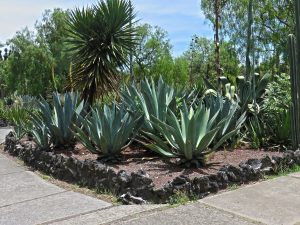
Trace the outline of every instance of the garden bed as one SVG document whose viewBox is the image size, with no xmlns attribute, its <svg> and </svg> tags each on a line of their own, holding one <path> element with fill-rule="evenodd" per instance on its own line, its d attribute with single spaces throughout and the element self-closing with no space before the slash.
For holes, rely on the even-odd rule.
<svg viewBox="0 0 300 225">
<path fill-rule="evenodd" d="M 157 203 L 163 203 L 167 202 L 169 198 L 177 192 L 183 192 L 192 197 L 201 198 L 211 193 L 215 193 L 231 184 L 240 184 L 258 180 L 266 173 L 274 173 L 281 169 L 289 167 L 295 163 L 300 164 L 300 151 L 286 151 L 285 153 L 270 151 L 243 149 L 231 151 L 219 151 L 210 156 L 207 162 L 207 166 L 200 169 L 186 169 L 176 165 L 175 160 L 162 159 L 138 146 L 124 150 L 120 162 L 116 164 L 106 164 L 98 161 L 96 155 L 89 152 L 79 145 L 76 146 L 74 150 L 68 151 L 64 150 L 48 151 L 43 151 L 36 147 L 35 143 L 28 139 L 23 139 L 18 142 L 11 132 L 6 138 L 5 149 L 9 154 L 20 157 L 27 164 L 34 168 L 42 171 L 59 179 L 89 187 L 101 190 L 109 190 L 115 193 L 123 203 L 131 203 L 140 204 L 148 202 Z"/>
</svg>

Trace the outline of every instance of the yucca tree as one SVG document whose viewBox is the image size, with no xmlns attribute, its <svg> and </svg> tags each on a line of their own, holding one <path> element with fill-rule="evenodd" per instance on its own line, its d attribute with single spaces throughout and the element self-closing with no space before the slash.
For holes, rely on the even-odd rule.
<svg viewBox="0 0 300 225">
<path fill-rule="evenodd" d="M 72 69 L 73 77 L 72 88 L 82 91 L 82 96 L 85 101 L 92 104 L 97 96 L 100 96 L 118 87 L 119 75 L 120 69 L 127 65 L 129 52 L 135 46 L 135 30 L 132 21 L 134 18 L 133 9 L 129 1 L 125 0 L 100 0 L 97 4 L 81 9 L 77 8 L 70 12 L 68 19 L 68 35 L 67 42 L 69 46 L 68 50 L 71 52 L 73 65 Z"/>
</svg>

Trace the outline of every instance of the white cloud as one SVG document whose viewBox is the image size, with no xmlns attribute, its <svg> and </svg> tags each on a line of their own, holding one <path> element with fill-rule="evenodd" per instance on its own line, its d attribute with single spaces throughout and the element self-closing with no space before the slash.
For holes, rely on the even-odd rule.
<svg viewBox="0 0 300 225">
<path fill-rule="evenodd" d="M 157 25 L 168 31 L 172 44 L 174 47 L 174 54 L 177 55 L 188 44 L 192 35 L 197 34 L 205 36 L 209 36 L 211 28 L 203 24 L 204 18 L 200 8 L 200 0 L 132 0 L 138 14 L 138 18 L 143 23 L 147 22 L 152 25 Z M 15 32 L 27 26 L 32 30 L 36 20 L 41 19 L 43 13 L 45 9 L 51 9 L 59 7 L 65 9 L 95 3 L 97 0 L 0 0 L 0 42 L 3 42 L 13 36 Z"/>
<path fill-rule="evenodd" d="M 42 0 L 0 0 L 0 30 L 1 28 L 0 37 L 0 42 L 3 42 L 8 39 L 12 37 L 15 33 L 15 32 L 24 28 L 27 26 L 32 30 L 34 26 L 36 20 L 41 19 L 43 13 L 46 9 L 61 8 L 67 9 L 68 8 L 72 8 L 77 5 L 84 5 L 89 1 L 80 0 L 82 1 L 56 0 L 50 0 L 52 1 Z"/>
</svg>

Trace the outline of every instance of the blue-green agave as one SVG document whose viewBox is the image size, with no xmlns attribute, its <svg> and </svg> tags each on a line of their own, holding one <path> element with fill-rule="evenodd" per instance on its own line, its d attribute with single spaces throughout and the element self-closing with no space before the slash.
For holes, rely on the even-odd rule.
<svg viewBox="0 0 300 225">
<path fill-rule="evenodd" d="M 50 141 L 55 147 L 73 144 L 75 140 L 75 137 L 72 131 L 73 124 L 77 124 L 79 122 L 78 117 L 83 111 L 84 107 L 84 102 L 79 100 L 79 93 L 66 93 L 62 95 L 54 92 L 53 97 L 53 107 L 50 106 L 48 102 L 44 99 L 37 102 L 38 108 L 40 112 L 36 115 L 31 116 L 34 124 L 33 133 L 38 144 L 39 143 L 45 143 L 46 138 L 46 131 L 50 137 Z M 47 144 L 40 144 L 45 145 Z"/>
<path fill-rule="evenodd" d="M 247 116 L 245 111 L 243 112 L 238 103 L 239 102 L 234 101 L 230 101 L 227 97 L 224 97 L 220 95 L 208 95 L 204 97 L 204 101 L 205 105 L 209 108 L 211 113 L 211 117 L 217 113 L 218 112 L 219 112 L 217 117 L 216 118 L 216 123 L 222 122 L 221 121 L 225 118 L 227 118 L 226 122 L 223 125 L 217 134 L 213 142 L 213 144 L 217 143 L 219 139 L 220 140 L 224 138 L 222 137 L 226 137 L 225 141 L 230 140 L 232 144 L 235 141 L 233 140 L 236 135 L 240 130 L 244 124 L 246 120 Z"/>
<path fill-rule="evenodd" d="M 89 115 L 84 118 L 79 115 L 80 120 L 81 118 L 82 127 L 76 126 L 74 128 L 74 132 L 78 140 L 89 150 L 93 153 L 100 154 L 104 157 L 112 157 L 116 156 L 120 153 L 122 149 L 126 148 L 133 140 L 142 124 L 142 116 L 138 115 L 134 115 L 127 111 L 121 105 L 120 109 L 115 103 L 110 107 L 104 104 L 104 107 L 100 108 L 97 107 L 93 108 Z"/>
<path fill-rule="evenodd" d="M 165 122 L 153 117 L 151 122 L 156 129 L 160 131 L 161 136 L 153 133 L 144 131 L 144 134 L 151 140 L 150 144 L 145 143 L 146 147 L 164 156 L 171 157 L 177 157 L 184 158 L 189 163 L 195 164 L 198 167 L 205 163 L 205 156 L 219 147 L 227 138 L 227 136 L 225 136 L 221 139 L 211 148 L 209 148 L 215 137 L 219 131 L 230 118 L 226 117 L 221 121 L 216 124 L 216 119 L 219 113 L 219 111 L 215 113 L 211 118 L 210 113 L 210 109 L 201 104 L 194 109 L 194 107 L 188 108 L 184 102 L 181 110 L 180 111 L 180 118 L 177 118 L 175 114 L 172 110 L 168 110 L 167 118 Z"/>
<path fill-rule="evenodd" d="M 176 94 L 173 88 L 165 83 L 161 77 L 156 84 L 153 79 L 149 80 L 145 78 L 140 84 L 140 88 L 134 83 L 125 87 L 121 94 L 122 100 L 127 107 L 130 112 L 138 113 L 143 114 L 145 119 L 144 123 L 143 130 L 153 132 L 155 133 L 156 131 L 151 122 L 153 117 L 158 119 L 162 121 L 166 121 L 166 117 L 168 108 L 176 109 Z"/>
</svg>

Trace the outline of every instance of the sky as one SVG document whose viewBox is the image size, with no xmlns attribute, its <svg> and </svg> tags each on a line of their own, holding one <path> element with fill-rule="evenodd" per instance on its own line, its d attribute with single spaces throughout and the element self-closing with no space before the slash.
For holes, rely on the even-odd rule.
<svg viewBox="0 0 300 225">
<path fill-rule="evenodd" d="M 178 56 L 188 49 L 191 38 L 194 34 L 201 36 L 212 38 L 213 34 L 211 25 L 206 20 L 200 8 L 200 0 L 132 0 L 134 6 L 137 13 L 137 19 L 142 23 L 148 23 L 154 26 L 156 25 L 161 27 L 168 32 L 171 43 L 173 47 L 172 52 L 174 56 Z M 33 30 L 35 21 L 42 18 L 42 14 L 45 9 L 61 8 L 65 9 L 90 5 L 97 2 L 96 0 L 8 0 L 0 0 L 0 43 L 4 43 L 7 39 L 12 38 L 16 31 L 20 30 L 28 26 L 30 30 Z"/>
</svg>

